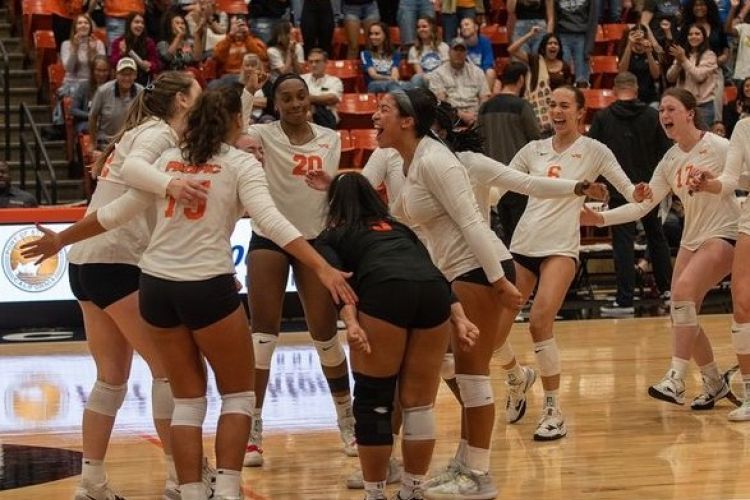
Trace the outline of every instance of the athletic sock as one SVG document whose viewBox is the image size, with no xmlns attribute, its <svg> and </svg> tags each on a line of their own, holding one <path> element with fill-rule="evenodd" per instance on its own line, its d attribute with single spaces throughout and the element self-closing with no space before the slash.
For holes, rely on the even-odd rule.
<svg viewBox="0 0 750 500">
<path fill-rule="evenodd" d="M 468 443 L 466 439 L 460 439 L 457 450 L 455 455 L 455 459 L 462 464 L 466 464 L 466 452 L 468 447 Z"/>
<path fill-rule="evenodd" d="M 201 481 L 196 483 L 181 484 L 179 488 L 182 500 L 203 500 L 208 499 L 205 485 Z"/>
<path fill-rule="evenodd" d="M 102 459 L 98 460 L 83 458 L 82 463 L 81 480 L 87 484 L 96 485 L 102 484 L 106 482 L 106 474 Z"/>
<path fill-rule="evenodd" d="M 506 371 L 507 377 L 509 383 L 515 385 L 519 384 L 525 381 L 525 378 L 523 370 L 520 364 L 517 361 L 514 366 Z"/>
<path fill-rule="evenodd" d="M 377 499 L 384 498 L 384 492 L 386 484 L 386 480 L 374 482 L 364 481 L 365 499 Z"/>
<path fill-rule="evenodd" d="M 722 382 L 721 375 L 719 371 L 715 361 L 709 363 L 700 367 L 699 367 L 701 374 L 711 383 L 711 388 L 715 388 L 721 386 Z"/>
<path fill-rule="evenodd" d="M 337 415 L 337 420 L 340 421 L 352 417 L 352 400 L 350 394 L 344 395 L 332 395 Z"/>
<path fill-rule="evenodd" d="M 485 474 L 489 471 L 490 461 L 490 449 L 477 448 L 469 445 L 467 447 L 465 465 L 471 470 Z"/>
<path fill-rule="evenodd" d="M 167 479 L 178 484 L 178 478 L 174 461 L 173 456 L 165 454 L 165 458 L 167 474 Z"/>
<path fill-rule="evenodd" d="M 424 482 L 425 478 L 425 475 L 420 475 L 412 474 L 408 472 L 404 472 L 402 479 L 401 489 L 400 487 L 399 494 L 400 498 L 407 499 L 411 498 L 415 491 L 419 489 Z"/>
<path fill-rule="evenodd" d="M 558 408 L 558 395 L 559 389 L 552 390 L 548 390 L 544 389 L 544 406 L 545 408 L 549 407 Z"/>
<path fill-rule="evenodd" d="M 672 357 L 671 364 L 671 368 L 675 373 L 677 378 L 684 379 L 689 366 L 689 360 L 685 360 L 681 358 L 676 357 Z"/>
<path fill-rule="evenodd" d="M 226 497 L 236 497 L 240 491 L 241 479 L 241 475 L 240 471 L 219 468 L 216 472 L 216 483 L 214 496 L 219 497 L 225 496 Z"/>
</svg>

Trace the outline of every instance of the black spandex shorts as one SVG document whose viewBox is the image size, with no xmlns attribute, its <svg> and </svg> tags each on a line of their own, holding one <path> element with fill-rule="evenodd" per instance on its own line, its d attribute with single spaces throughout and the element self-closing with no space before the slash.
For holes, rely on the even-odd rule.
<svg viewBox="0 0 750 500">
<path fill-rule="evenodd" d="M 425 329 L 437 327 L 450 318 L 451 312 L 451 295 L 450 288 L 447 282 L 443 280 L 436 280 L 423 282 L 400 280 L 390 280 L 388 281 L 362 286 L 358 292 L 359 300 L 358 309 L 364 313 L 402 328 L 416 328 Z"/>
<path fill-rule="evenodd" d="M 736 247 L 736 243 L 737 241 L 738 240 L 726 237 L 725 237 L 720 238 L 725 241 L 731 245 L 731 246 Z"/>
<path fill-rule="evenodd" d="M 540 276 L 541 271 L 540 270 L 541 266 L 545 260 L 553 256 L 554 255 L 546 256 L 528 256 L 515 253 L 511 253 L 515 261 L 526 269 L 533 273 L 536 276 L 537 280 Z M 565 256 L 575 261 L 577 267 L 577 262 L 573 257 Z"/>
<path fill-rule="evenodd" d="M 278 252 L 284 254 L 288 259 L 292 260 L 295 258 L 285 250 L 270 239 L 253 232 L 252 232 L 250 241 L 248 247 L 248 260 L 250 252 L 257 250 L 269 250 Z M 307 241 L 314 246 L 315 238 Z"/>
<path fill-rule="evenodd" d="M 241 305 L 233 274 L 221 275 L 206 280 L 194 281 L 173 281 L 142 274 L 140 282 L 140 312 L 145 321 L 158 328 L 172 328 L 183 325 L 192 330 L 204 328 L 224 318 L 236 310 Z"/>
<path fill-rule="evenodd" d="M 488 286 L 492 286 L 490 282 L 489 282 L 483 269 L 481 267 L 472 270 L 456 277 L 453 282 L 460 281 L 473 283 Z M 516 280 L 514 262 L 512 259 L 508 259 L 500 262 L 505 274 L 505 276 L 510 282 L 515 284 L 515 278 Z"/>
<path fill-rule="evenodd" d="M 128 264 L 85 264 L 79 265 L 70 263 L 69 268 L 69 279 L 71 290 L 78 301 L 90 301 L 100 308 L 104 309 L 116 302 L 138 290 L 139 286 L 140 270 L 137 266 Z"/>
</svg>

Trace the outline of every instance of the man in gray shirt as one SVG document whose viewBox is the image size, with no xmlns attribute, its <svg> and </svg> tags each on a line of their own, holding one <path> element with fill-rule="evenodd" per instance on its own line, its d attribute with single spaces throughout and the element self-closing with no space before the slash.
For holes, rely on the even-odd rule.
<svg viewBox="0 0 750 500">
<path fill-rule="evenodd" d="M 122 127 L 128 108 L 133 100 L 143 87 L 135 82 L 137 71 L 136 63 L 132 58 L 124 57 L 117 63 L 115 80 L 110 81 L 100 86 L 93 98 L 89 118 L 89 132 L 95 140 L 95 149 L 101 152 Z"/>
</svg>

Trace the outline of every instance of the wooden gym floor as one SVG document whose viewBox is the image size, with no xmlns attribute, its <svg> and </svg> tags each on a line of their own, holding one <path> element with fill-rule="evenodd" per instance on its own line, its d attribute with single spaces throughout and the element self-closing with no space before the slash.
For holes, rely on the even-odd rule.
<svg viewBox="0 0 750 500">
<path fill-rule="evenodd" d="M 553 443 L 536 443 L 532 439 L 543 395 L 539 381 L 531 391 L 527 416 L 517 425 L 504 424 L 505 380 L 497 365 L 493 378 L 498 404 L 498 424 L 493 437 L 492 471 L 504 499 L 633 499 L 750 499 L 749 455 L 750 423 L 729 423 L 726 418 L 731 404 L 724 399 L 715 409 L 699 413 L 648 398 L 646 388 L 660 379 L 668 366 L 670 345 L 669 318 L 559 322 L 555 327 L 563 365 L 560 401 L 568 426 L 568 437 Z M 0 421 L 0 499 L 70 499 L 76 485 L 80 446 L 79 424 L 84 399 L 96 374 L 83 342 L 0 346 L 0 393 L 4 399 Z M 264 412 L 266 463 L 263 468 L 245 468 L 243 476 L 248 499 L 360 499 L 363 493 L 346 490 L 344 480 L 359 462 L 343 455 L 335 425 L 335 414 L 313 350 L 305 334 L 285 334 L 274 359 L 274 371 Z M 150 379 L 142 360 L 135 360 L 127 398 L 117 422 L 106 463 L 111 484 L 128 499 L 155 499 L 164 485 L 161 452 L 153 435 L 149 414 Z M 436 406 L 439 437 L 432 470 L 441 468 L 453 454 L 458 434 L 457 407 L 446 387 L 442 386 Z M 736 364 L 729 337 L 730 316 L 702 316 L 702 323 L 713 342 L 720 370 Z M 535 363 L 526 325 L 517 324 L 510 339 L 523 363 Z M 210 457 L 218 403 L 213 385 L 205 434 Z M 692 366 L 687 391 L 691 399 L 701 387 L 698 369 Z M 44 482 L 18 488 L 13 485 Z"/>
</svg>

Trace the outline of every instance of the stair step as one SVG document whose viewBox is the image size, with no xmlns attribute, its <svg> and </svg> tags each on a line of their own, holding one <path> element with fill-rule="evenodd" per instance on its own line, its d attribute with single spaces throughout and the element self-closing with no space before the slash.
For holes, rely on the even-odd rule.
<svg viewBox="0 0 750 500">
<path fill-rule="evenodd" d="M 11 88 L 16 88 L 20 87 L 22 88 L 30 83 L 35 82 L 36 72 L 34 69 L 10 69 L 10 84 Z"/>
<path fill-rule="evenodd" d="M 8 53 L 10 68 L 13 69 L 24 69 L 24 65 L 25 57 L 23 53 L 19 50 L 13 51 Z M 3 38 L 3 36 L 0 32 L 0 38 Z"/>
<path fill-rule="evenodd" d="M 68 179 L 68 161 L 59 159 L 57 160 L 51 160 L 52 165 L 58 179 Z M 9 161 L 8 163 L 11 179 L 19 180 L 21 177 L 20 161 Z M 30 179 L 33 174 L 31 165 L 27 161 L 27 180 Z"/>
<path fill-rule="evenodd" d="M 66 143 L 63 139 L 59 141 L 44 141 L 45 147 L 51 161 L 66 159 Z M 17 141 L 11 141 L 10 158 L 11 161 L 18 161 L 20 157 L 20 143 Z M 0 141 L 5 141 L 1 137 Z M 27 161 L 31 161 L 29 158 Z"/>
<path fill-rule="evenodd" d="M 17 105 L 23 102 L 30 104 L 38 104 L 37 100 L 38 90 L 36 87 L 12 87 L 10 90 L 10 99 L 11 105 L 17 108 Z M 0 87 L 0 105 L 4 105 L 4 93 Z"/>
<path fill-rule="evenodd" d="M 1 36 L 0 35 L 0 39 L 8 52 L 14 53 L 17 52 L 22 52 L 22 43 L 21 38 L 8 36 L 9 37 Z"/>
<path fill-rule="evenodd" d="M 11 128 L 11 142 L 17 142 L 19 137 L 20 129 L 20 124 L 11 122 L 10 128 Z M 50 117 L 46 117 L 46 122 L 36 122 L 37 129 L 38 129 L 41 135 L 42 129 L 51 125 Z M 31 139 L 33 137 L 29 126 L 27 122 L 25 134 L 27 138 Z M 5 137 L 4 127 L 0 127 L 0 136 L 4 141 Z M 46 142 L 43 135 L 42 140 Z"/>
<path fill-rule="evenodd" d="M 52 108 L 46 104 L 27 104 L 35 123 L 49 122 L 51 120 L 52 112 Z M 15 106 L 11 106 L 10 123 L 13 124 L 19 122 L 19 110 L 17 105 Z M 4 102 L 0 101 L 0 137 L 3 133 L 3 126 L 5 122 L 5 116 L 2 111 Z"/>
<path fill-rule="evenodd" d="M 11 35 L 12 27 L 10 23 L 6 21 L 2 22 L 0 22 L 0 38 L 10 37 Z"/>
<path fill-rule="evenodd" d="M 85 198 L 83 187 L 83 183 L 81 179 L 58 179 L 57 183 L 58 189 L 58 195 L 57 204 L 64 204 L 78 201 Z M 30 193 L 36 196 L 36 183 L 34 179 L 27 179 L 26 190 Z M 47 185 L 48 189 L 51 189 L 48 181 L 44 181 Z M 15 185 L 20 187 L 19 184 L 14 182 Z"/>
</svg>

